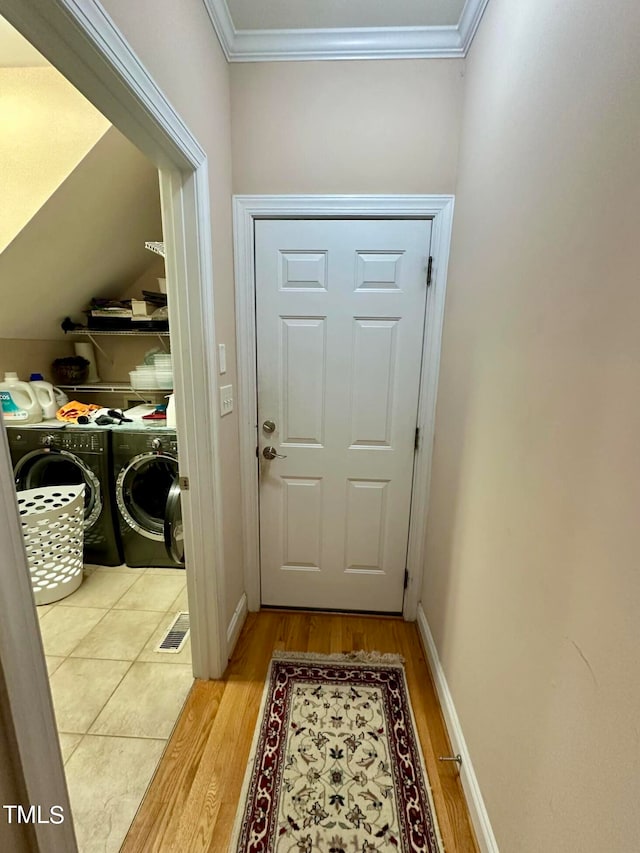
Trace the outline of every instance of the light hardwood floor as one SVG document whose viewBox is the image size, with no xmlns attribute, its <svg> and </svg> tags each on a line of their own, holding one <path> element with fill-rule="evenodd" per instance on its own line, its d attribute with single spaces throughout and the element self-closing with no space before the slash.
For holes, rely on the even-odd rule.
<svg viewBox="0 0 640 853">
<path fill-rule="evenodd" d="M 122 847 L 122 853 L 211 851 L 217 853 L 227 851 L 269 662 L 273 649 L 329 653 L 362 649 L 403 654 L 411 699 L 446 852 L 476 853 L 477 848 L 455 764 L 438 762 L 438 756 L 451 754 L 439 705 L 415 625 L 399 619 L 295 612 L 264 611 L 249 615 L 223 680 L 195 683 L 149 789 Z"/>
</svg>

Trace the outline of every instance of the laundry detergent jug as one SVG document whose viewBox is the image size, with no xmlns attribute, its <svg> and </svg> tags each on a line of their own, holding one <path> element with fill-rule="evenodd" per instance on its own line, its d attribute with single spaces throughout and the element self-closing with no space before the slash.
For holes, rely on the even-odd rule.
<svg viewBox="0 0 640 853">
<path fill-rule="evenodd" d="M 34 390 L 28 382 L 20 381 L 16 373 L 7 372 L 4 377 L 4 381 L 0 382 L 0 402 L 5 423 L 23 425 L 42 421 L 42 409 Z"/>
<path fill-rule="evenodd" d="M 53 386 L 44 380 L 42 374 L 36 373 L 32 373 L 29 382 L 35 393 L 42 410 L 42 417 L 46 420 L 55 418 L 58 408 Z"/>
<path fill-rule="evenodd" d="M 55 398 L 57 409 L 59 409 L 66 405 L 69 401 L 68 397 L 63 390 L 56 386 L 52 386 Z"/>
</svg>

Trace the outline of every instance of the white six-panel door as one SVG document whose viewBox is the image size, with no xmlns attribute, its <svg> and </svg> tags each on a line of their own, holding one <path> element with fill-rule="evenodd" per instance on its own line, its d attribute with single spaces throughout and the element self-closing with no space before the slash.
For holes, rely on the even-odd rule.
<svg viewBox="0 0 640 853">
<path fill-rule="evenodd" d="M 426 294 L 426 269 L 432 227 L 429 220 L 324 220 L 258 220 L 255 224 L 255 240 L 261 571 L 262 603 L 266 605 L 389 612 L 402 610 Z M 263 450 L 272 446 L 281 457 L 265 460 Z M 267 420 L 276 424 L 272 434 L 262 427 Z"/>
</svg>

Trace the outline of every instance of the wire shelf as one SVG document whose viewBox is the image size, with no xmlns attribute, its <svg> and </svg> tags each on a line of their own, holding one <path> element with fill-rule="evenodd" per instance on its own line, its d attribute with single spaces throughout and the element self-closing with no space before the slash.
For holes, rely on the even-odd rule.
<svg viewBox="0 0 640 853">
<path fill-rule="evenodd" d="M 124 383 L 96 383 L 92 384 L 58 385 L 59 388 L 66 391 L 81 391 L 87 393 L 98 392 L 107 393 L 116 393 L 135 391 L 147 394 L 152 393 L 169 393 L 172 389 L 148 388 L 133 388 L 130 384 Z"/>
<path fill-rule="evenodd" d="M 146 241 L 145 244 L 145 248 L 165 258 L 165 246 L 164 242 Z"/>
<path fill-rule="evenodd" d="M 149 330 L 145 329 L 109 330 L 102 330 L 83 328 L 70 331 L 69 334 L 86 336 L 90 337 L 95 336 L 152 336 L 169 337 L 171 333 L 167 330 Z"/>
</svg>

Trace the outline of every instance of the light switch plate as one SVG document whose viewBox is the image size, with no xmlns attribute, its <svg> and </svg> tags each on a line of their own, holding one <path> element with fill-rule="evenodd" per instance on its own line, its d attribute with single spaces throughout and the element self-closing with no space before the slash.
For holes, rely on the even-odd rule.
<svg viewBox="0 0 640 853">
<path fill-rule="evenodd" d="M 219 356 L 219 372 L 221 375 L 226 373 L 227 368 L 226 363 L 226 348 L 225 344 L 218 344 Z"/>
<path fill-rule="evenodd" d="M 233 391 L 233 386 L 231 385 L 221 386 L 219 390 L 220 394 L 220 413 L 222 417 L 229 414 L 233 411 L 234 406 Z"/>
</svg>

